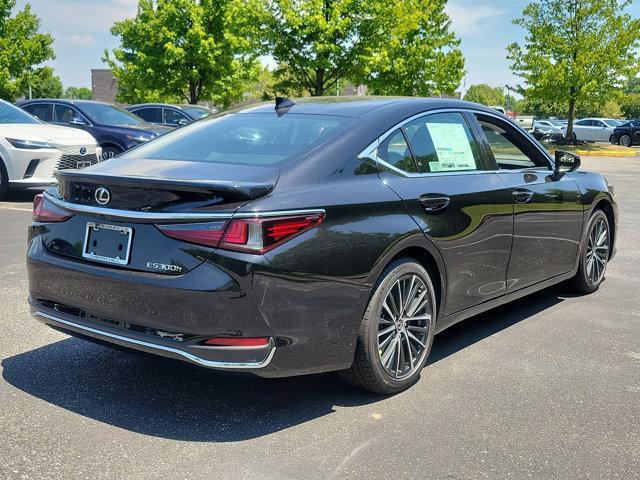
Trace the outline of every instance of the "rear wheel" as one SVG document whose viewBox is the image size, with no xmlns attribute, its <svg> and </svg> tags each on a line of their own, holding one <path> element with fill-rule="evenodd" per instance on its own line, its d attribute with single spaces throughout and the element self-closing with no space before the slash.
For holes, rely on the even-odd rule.
<svg viewBox="0 0 640 480">
<path fill-rule="evenodd" d="M 630 147 L 632 142 L 630 135 L 624 134 L 620 137 L 619 142 L 619 144 L 622 146 L 626 147 Z"/>
<path fill-rule="evenodd" d="M 9 190 L 9 180 L 7 171 L 4 163 L 0 159 L 0 200 L 5 198 Z"/>
<path fill-rule="evenodd" d="M 431 347 L 435 330 L 436 308 L 434 288 L 429 275 L 422 265 L 411 259 L 406 258 L 394 261 L 385 269 L 377 283 L 359 330 L 354 362 L 351 368 L 341 373 L 344 379 L 355 386 L 382 394 L 393 394 L 409 388 L 419 379 L 420 372 L 426 363 Z"/>
<path fill-rule="evenodd" d="M 578 270 L 573 280 L 573 286 L 580 293 L 591 293 L 596 291 L 604 279 L 610 251 L 610 226 L 606 215 L 601 210 L 597 210 L 592 216 L 587 227 L 587 232 L 582 245 Z"/>
</svg>

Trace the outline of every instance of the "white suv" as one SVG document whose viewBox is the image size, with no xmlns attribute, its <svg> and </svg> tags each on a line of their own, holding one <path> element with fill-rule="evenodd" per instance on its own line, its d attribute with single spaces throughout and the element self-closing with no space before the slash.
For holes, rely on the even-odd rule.
<svg viewBox="0 0 640 480">
<path fill-rule="evenodd" d="M 68 127 L 45 124 L 21 109 L 0 99 L 0 199 L 5 197 L 9 189 L 49 186 L 55 182 L 54 174 L 56 170 L 81 168 L 97 163 L 101 158 L 101 151 L 92 135 L 84 131 Z"/>
</svg>

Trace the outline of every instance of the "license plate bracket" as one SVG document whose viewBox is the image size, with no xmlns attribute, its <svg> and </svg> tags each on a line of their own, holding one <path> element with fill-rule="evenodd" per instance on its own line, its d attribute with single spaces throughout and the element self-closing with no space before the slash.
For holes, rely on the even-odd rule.
<svg viewBox="0 0 640 480">
<path fill-rule="evenodd" d="M 133 233 L 133 229 L 128 227 L 92 222 L 87 222 L 86 231 L 82 255 L 85 258 L 96 261 L 118 265 L 126 265 L 129 263 Z"/>
</svg>

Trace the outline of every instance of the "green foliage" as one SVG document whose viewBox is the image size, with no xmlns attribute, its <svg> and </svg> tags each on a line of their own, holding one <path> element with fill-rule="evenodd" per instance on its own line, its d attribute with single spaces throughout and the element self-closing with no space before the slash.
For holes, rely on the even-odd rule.
<svg viewBox="0 0 640 480">
<path fill-rule="evenodd" d="M 68 87 L 64 94 L 64 98 L 71 99 L 75 99 L 90 100 L 92 97 L 92 92 L 90 88 L 84 87 Z"/>
<path fill-rule="evenodd" d="M 12 11 L 16 4 L 16 0 L 0 0 L 0 98 L 13 102 L 19 94 L 24 91 L 24 86 L 28 84 L 28 78 L 30 74 L 35 76 L 47 74 L 39 70 L 34 73 L 33 68 L 47 60 L 55 58 L 52 47 L 53 39 L 51 35 L 39 33 L 40 22 L 37 16 L 31 13 L 30 5 L 26 3 L 25 8 L 12 17 Z"/>
<path fill-rule="evenodd" d="M 366 83 L 372 93 L 410 95 L 424 95 L 443 92 L 452 93 L 458 85 L 463 73 L 464 62 L 455 37 L 449 30 L 450 22 L 444 11 L 445 0 L 407 0 L 400 2 L 388 0 L 267 0 L 262 9 L 256 9 L 255 21 L 262 25 L 262 35 L 268 51 L 279 64 L 275 74 L 282 87 L 303 90 L 312 95 L 322 95 L 344 79 Z"/>
<path fill-rule="evenodd" d="M 634 93 L 626 96 L 621 105 L 621 109 L 623 114 L 625 118 L 630 119 L 640 119 L 640 93 Z"/>
<path fill-rule="evenodd" d="M 624 93 L 633 94 L 640 94 L 640 77 L 631 77 L 627 82 L 623 89 Z"/>
<path fill-rule="evenodd" d="M 378 48 L 374 50 L 362 80 L 373 94 L 419 96 L 438 95 L 442 93 L 453 94 L 459 85 L 464 73 L 464 58 L 459 47 L 460 42 L 450 30 L 451 22 L 444 10 L 447 0 L 404 0 L 396 2 L 385 8 L 384 2 L 379 2 L 382 6 L 381 11 L 382 31 L 377 31 Z"/>
<path fill-rule="evenodd" d="M 52 67 L 42 67 L 24 75 L 20 83 L 19 94 L 29 99 L 29 84 L 31 87 L 31 94 L 32 98 L 62 98 L 64 90 L 62 83 L 59 77 L 53 73 Z"/>
<path fill-rule="evenodd" d="M 246 80 L 254 78 L 257 74 L 256 49 L 252 39 L 254 26 L 246 20 L 247 0 L 139 0 L 137 17 L 116 22 L 110 31 L 120 39 L 121 47 L 113 51 L 113 57 L 105 52 L 105 59 L 112 69 L 119 85 L 118 101 L 134 103 L 147 101 L 188 102 L 194 104 L 202 100 L 210 100 L 223 107 L 241 99 Z"/>
<path fill-rule="evenodd" d="M 628 0 L 541 0 L 530 4 L 524 9 L 522 17 L 513 22 L 526 30 L 524 44 L 512 43 L 507 49 L 512 70 L 524 79 L 526 86 L 518 89 L 531 105 L 554 105 L 570 119 L 566 134 L 571 135 L 575 113 L 583 106 L 598 105 L 600 109 L 612 93 L 622 86 L 621 78 L 634 77 L 640 68 L 638 56 L 633 54 L 640 45 L 640 20 L 634 19 L 625 11 L 632 1 Z"/>
<path fill-rule="evenodd" d="M 271 100 L 275 99 L 276 96 L 297 97 L 305 96 L 306 92 L 295 88 L 289 78 L 281 76 L 278 80 L 273 72 L 261 65 L 258 70 L 257 79 L 246 84 L 244 88 L 244 102 L 253 102 Z"/>
<path fill-rule="evenodd" d="M 486 84 L 478 84 L 476 85 L 471 85 L 464 96 L 464 100 L 490 106 L 503 106 L 506 101 L 505 95 L 500 87 L 492 87 Z"/>
</svg>

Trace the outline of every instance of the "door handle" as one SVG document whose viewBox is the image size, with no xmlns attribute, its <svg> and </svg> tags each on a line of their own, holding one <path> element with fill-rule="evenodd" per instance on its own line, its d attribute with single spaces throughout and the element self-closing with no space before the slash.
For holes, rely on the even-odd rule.
<svg viewBox="0 0 640 480">
<path fill-rule="evenodd" d="M 448 206 L 450 202 L 450 198 L 448 196 L 440 194 L 422 194 L 418 199 L 418 201 L 422 206 L 426 212 L 436 212 L 444 210 Z"/>
<path fill-rule="evenodd" d="M 532 198 L 534 194 L 532 191 L 526 190 L 516 190 L 512 192 L 516 203 L 525 203 L 529 202 Z"/>
</svg>

